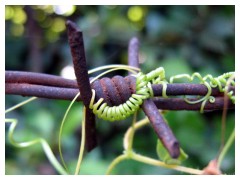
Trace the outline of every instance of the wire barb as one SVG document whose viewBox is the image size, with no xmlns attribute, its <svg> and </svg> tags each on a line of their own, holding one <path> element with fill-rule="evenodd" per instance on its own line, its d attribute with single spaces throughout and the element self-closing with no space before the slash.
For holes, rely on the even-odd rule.
<svg viewBox="0 0 240 180">
<path fill-rule="evenodd" d="M 83 104 L 85 105 L 86 109 L 85 108 L 86 114 L 86 136 L 87 140 L 86 142 L 87 150 L 90 151 L 94 148 L 95 148 L 97 144 L 96 133 L 95 116 L 89 108 L 89 104 L 92 96 L 87 67 L 85 55 L 84 45 L 82 32 L 77 28 L 76 24 L 70 21 L 67 21 L 66 24 L 68 32 L 68 38 L 72 56 L 73 60 L 74 70 L 76 76 L 79 89 L 80 93 L 82 96 Z"/>
</svg>

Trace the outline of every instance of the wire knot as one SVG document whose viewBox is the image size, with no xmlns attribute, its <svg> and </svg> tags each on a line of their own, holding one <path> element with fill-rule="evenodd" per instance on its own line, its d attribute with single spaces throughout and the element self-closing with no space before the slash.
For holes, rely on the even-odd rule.
<svg viewBox="0 0 240 180">
<path fill-rule="evenodd" d="M 111 79 L 109 78 L 104 78 L 98 81 L 96 81 L 93 85 L 91 102 L 88 108 L 93 109 L 93 113 L 97 115 L 100 118 L 111 121 L 122 120 L 128 117 L 138 110 L 142 104 L 144 100 L 150 98 L 148 97 L 153 97 L 153 91 L 151 85 L 153 83 L 159 83 L 164 82 L 165 78 L 165 74 L 164 69 L 161 67 L 147 74 L 140 72 L 137 75 L 129 76 L 125 79 L 121 79 L 120 76 L 116 76 Z M 96 94 L 95 92 L 95 88 L 101 93 L 100 98 L 94 104 Z M 133 77 L 135 80 L 135 92 L 133 92 Z M 125 86 L 121 91 L 119 91 L 122 87 L 127 81 L 128 87 Z M 123 94 L 119 92 L 125 92 Z M 105 99 L 108 102 L 104 102 Z M 98 88 L 101 86 L 103 88 Z M 124 102 L 122 101 L 124 98 Z M 130 84 L 130 89 L 129 87 Z"/>
</svg>

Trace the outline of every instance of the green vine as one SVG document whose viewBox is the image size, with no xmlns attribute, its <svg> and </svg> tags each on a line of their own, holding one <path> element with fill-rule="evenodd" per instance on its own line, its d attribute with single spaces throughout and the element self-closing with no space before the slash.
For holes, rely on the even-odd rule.
<svg viewBox="0 0 240 180">
<path fill-rule="evenodd" d="M 150 97 L 153 97 L 153 91 L 150 84 L 163 84 L 162 97 L 168 98 L 166 93 L 167 87 L 167 82 L 165 78 L 165 72 L 164 68 L 160 67 L 145 75 L 141 72 L 135 75 L 136 79 L 136 93 L 131 96 L 125 103 L 120 105 L 111 107 L 107 105 L 107 102 L 103 103 L 104 99 L 100 98 L 94 105 L 95 95 L 95 91 L 96 90 L 92 89 L 92 96 L 89 108 L 93 109 L 93 113 L 97 115 L 101 119 L 110 121 L 121 120 L 125 119 L 137 111 L 144 100 Z M 192 75 L 184 74 L 173 76 L 170 79 L 170 83 L 173 83 L 175 79 L 186 78 L 191 82 L 192 82 L 196 76 L 200 81 L 200 83 L 205 85 L 208 90 L 207 94 L 203 97 L 195 101 L 191 101 L 186 98 L 184 98 L 186 102 L 190 104 L 194 104 L 202 102 L 200 112 L 203 113 L 205 104 L 209 99 L 209 102 L 214 103 L 216 99 L 211 95 L 212 91 L 212 88 L 218 87 L 220 92 L 224 92 L 227 91 L 227 86 L 226 88 L 227 80 L 232 76 L 234 76 L 235 72 L 229 72 L 215 78 L 210 75 L 209 74 L 203 77 L 198 73 L 193 73 Z M 233 91 L 226 93 L 233 103 L 235 103 L 235 96 L 233 95 Z M 231 80 L 231 85 L 235 86 L 235 80 Z"/>
<path fill-rule="evenodd" d="M 123 142 L 124 146 L 124 153 L 121 155 L 115 158 L 109 166 L 107 171 L 106 174 L 111 174 L 111 173 L 116 166 L 118 164 L 124 160 L 130 159 L 141 162 L 147 164 L 155 166 L 157 166 L 172 169 L 183 172 L 191 174 L 201 174 L 204 172 L 203 171 L 195 169 L 177 165 L 170 165 L 165 163 L 165 162 L 157 160 L 138 154 L 133 151 L 132 146 L 133 142 L 133 138 L 132 138 L 136 130 L 137 130 L 143 127 L 148 124 L 149 124 L 149 121 L 147 117 L 139 121 L 130 127 L 125 134 Z M 134 123 L 135 121 L 135 117 L 133 121 Z"/>
<path fill-rule="evenodd" d="M 212 75 L 207 75 L 203 77 L 198 73 L 193 73 L 192 75 L 184 74 L 173 76 L 171 77 L 169 83 L 165 77 L 165 72 L 164 68 L 160 67 L 146 74 L 144 74 L 137 68 L 124 65 L 111 65 L 107 66 L 103 66 L 89 71 L 89 74 L 102 70 L 106 70 L 106 71 L 92 79 L 90 83 L 92 83 L 97 79 L 110 72 L 118 70 L 126 70 L 132 72 L 136 79 L 136 93 L 131 96 L 127 102 L 118 106 L 109 107 L 106 103 L 102 103 L 104 99 L 101 99 L 94 103 L 95 97 L 95 91 L 92 89 L 92 97 L 90 107 L 97 116 L 102 119 L 111 121 L 124 119 L 133 114 L 134 116 L 132 126 L 127 131 L 124 137 L 123 143 L 124 149 L 124 153 L 114 159 L 107 170 L 106 174 L 111 174 L 112 170 L 121 162 L 124 160 L 129 159 L 144 163 L 171 169 L 191 174 L 202 174 L 203 170 L 194 169 L 178 165 L 179 164 L 168 164 L 163 161 L 157 160 L 138 154 L 133 151 L 133 143 L 135 131 L 143 127 L 150 122 L 147 118 L 137 122 L 137 111 L 145 98 L 146 99 L 153 96 L 153 91 L 150 84 L 163 84 L 162 97 L 167 98 L 167 84 L 172 83 L 177 79 L 182 79 L 184 78 L 191 82 L 196 78 L 207 87 L 207 92 L 205 96 L 193 101 L 191 101 L 184 97 L 185 101 L 190 104 L 201 103 L 200 113 L 204 111 L 204 107 L 207 101 L 211 103 L 215 103 L 215 99 L 212 95 L 212 88 L 218 88 L 220 92 L 224 92 L 235 105 L 235 96 L 232 90 L 228 92 L 228 86 L 230 85 L 235 86 L 234 72 L 230 72 L 214 78 Z M 68 107 L 62 121 L 59 132 L 59 150 L 62 166 L 55 157 L 50 147 L 45 139 L 40 138 L 30 141 L 18 143 L 14 140 L 13 136 L 17 121 L 16 119 L 5 119 L 5 123 L 11 123 L 8 134 L 9 141 L 12 145 L 20 148 L 32 146 L 37 143 L 41 144 L 46 155 L 59 174 L 70 174 L 70 173 L 64 160 L 61 148 L 61 138 L 64 125 L 71 107 L 81 93 L 78 93 Z M 85 137 L 85 114 L 82 121 L 82 137 L 78 160 L 75 171 L 75 174 L 79 174 L 84 151 Z M 233 142 L 234 138 L 234 130 L 233 132 L 219 157 L 219 167 L 227 151 Z M 23 105 L 36 99 L 35 97 L 34 97 L 6 110 L 5 114 Z"/>
</svg>

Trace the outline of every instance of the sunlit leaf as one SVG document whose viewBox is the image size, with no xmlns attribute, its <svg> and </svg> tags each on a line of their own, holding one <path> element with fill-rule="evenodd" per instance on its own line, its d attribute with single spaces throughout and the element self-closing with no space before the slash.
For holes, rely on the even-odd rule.
<svg viewBox="0 0 240 180">
<path fill-rule="evenodd" d="M 176 159 L 172 158 L 160 140 L 157 140 L 157 146 L 156 151 L 157 149 L 157 154 L 160 160 L 164 161 L 167 165 L 168 164 L 178 165 L 182 163 L 182 161 L 186 160 L 188 157 L 188 156 L 180 147 L 180 154 L 178 158 Z"/>
</svg>

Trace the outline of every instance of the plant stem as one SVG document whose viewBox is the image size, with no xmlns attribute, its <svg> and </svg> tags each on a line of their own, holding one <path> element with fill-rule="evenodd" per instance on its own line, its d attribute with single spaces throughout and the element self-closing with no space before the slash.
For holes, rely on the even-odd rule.
<svg viewBox="0 0 240 180">
<path fill-rule="evenodd" d="M 123 141 L 124 145 L 124 149 L 126 150 L 129 149 L 130 144 L 129 146 L 130 140 L 129 140 L 132 133 L 133 135 L 133 131 L 134 131 L 144 126 L 149 123 L 149 121 L 147 117 L 145 118 L 144 119 L 139 121 L 136 123 L 135 122 L 133 127 L 132 125 L 127 131 L 125 134 L 124 139 L 124 143 Z M 132 144 L 133 137 L 132 138 L 131 142 Z M 131 149 L 132 147 L 132 146 L 131 144 Z"/>
<path fill-rule="evenodd" d="M 119 64 L 113 64 L 109 65 L 106 65 L 95 68 L 88 71 L 88 74 L 95 73 L 95 72 L 107 69 L 120 68 L 124 70 L 125 69 L 129 71 L 129 72 L 133 72 L 135 75 L 135 71 L 141 71 L 139 70 L 141 69 L 137 68 L 131 66 Z"/>
<path fill-rule="evenodd" d="M 116 165 L 122 161 L 129 158 L 128 155 L 129 154 L 123 154 L 114 159 L 110 165 L 109 166 L 107 170 L 106 175 L 110 175 L 111 172 Z"/>
<path fill-rule="evenodd" d="M 46 140 L 42 138 L 38 138 L 30 141 L 20 142 L 16 142 L 13 137 L 13 134 L 17 125 L 17 119 L 5 119 L 5 123 L 11 123 L 8 134 L 8 138 L 10 143 L 14 146 L 19 148 L 23 148 L 32 146 L 39 143 L 42 147 L 48 159 L 53 166 L 59 174 L 66 175 L 68 174 L 58 161 L 54 154 L 53 153 L 49 145 Z"/>
<path fill-rule="evenodd" d="M 83 110 L 84 112 L 83 118 L 84 117 L 82 121 L 82 135 L 80 149 L 78 160 L 77 165 L 75 171 L 75 175 L 78 175 L 80 171 L 80 168 L 83 156 L 84 149 L 85 143 L 85 119 L 86 113 L 85 115 L 86 111 L 86 109 L 85 106 Z"/>
<path fill-rule="evenodd" d="M 130 151 L 128 152 L 132 151 L 133 142 L 133 138 L 135 133 L 135 125 L 137 114 L 138 113 L 134 113 L 133 121 L 132 123 L 131 130 L 128 135 L 127 137 L 126 135 L 126 141 L 125 141 L 125 137 L 124 140 L 124 146 L 125 150 Z M 125 145 L 125 142 L 127 143 Z"/>
<path fill-rule="evenodd" d="M 235 128 L 234 128 L 227 142 L 223 148 L 219 156 L 218 161 L 218 168 L 220 168 L 222 161 L 225 155 L 229 149 L 233 142 L 235 138 Z"/>
<path fill-rule="evenodd" d="M 12 107 L 6 110 L 5 109 L 5 114 L 14 110 L 32 101 L 36 99 L 37 99 L 37 97 L 33 97 L 31 98 L 30 98 Z"/>
<path fill-rule="evenodd" d="M 226 122 L 227 112 L 228 108 L 227 107 L 229 102 L 228 100 L 229 98 L 227 94 L 229 90 L 230 84 L 231 86 L 231 82 L 235 77 L 236 76 L 231 76 L 227 81 L 226 86 L 224 92 L 224 103 L 222 115 L 222 121 L 221 119 L 222 124 L 221 131 L 221 139 L 220 154 L 223 147 L 224 147 L 225 139 Z"/>
<path fill-rule="evenodd" d="M 182 166 L 174 165 L 170 165 L 163 163 L 165 162 L 160 161 L 150 158 L 134 153 L 132 153 L 131 156 L 132 159 L 140 162 L 156 166 L 158 166 L 162 167 L 176 170 L 187 173 L 192 174 L 197 174 L 199 175 L 203 173 L 203 172 L 204 171 L 195 169 Z"/>
<path fill-rule="evenodd" d="M 61 123 L 59 133 L 58 140 L 59 146 L 58 144 L 60 158 L 62 162 L 63 165 L 68 172 L 68 169 L 63 157 L 61 146 L 61 140 L 63 129 L 63 127 L 65 123 L 67 116 L 73 104 L 80 95 L 80 93 L 77 93 L 77 94 L 72 101 L 68 107 L 65 113 Z"/>
</svg>

